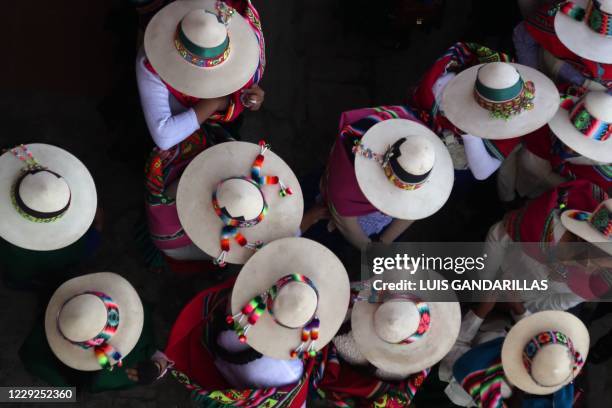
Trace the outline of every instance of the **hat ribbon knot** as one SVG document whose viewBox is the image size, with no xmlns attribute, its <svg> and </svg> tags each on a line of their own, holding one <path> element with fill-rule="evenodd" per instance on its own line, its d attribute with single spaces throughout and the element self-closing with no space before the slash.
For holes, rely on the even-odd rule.
<svg viewBox="0 0 612 408">
<path fill-rule="evenodd" d="M 84 349 L 93 349 L 96 358 L 101 367 L 110 370 L 114 369 L 110 359 L 112 358 L 115 361 L 117 366 L 122 367 L 122 354 L 109 343 L 119 326 L 120 321 L 118 305 L 114 302 L 112 298 L 103 292 L 93 291 L 87 291 L 78 294 L 70 298 L 63 304 L 61 309 L 70 301 L 76 297 L 83 295 L 93 295 L 99 298 L 103 303 L 106 309 L 107 315 L 106 323 L 100 333 L 91 339 L 83 341 L 74 341 L 66 337 L 62 332 L 59 325 L 59 312 L 58 315 L 57 328 L 62 337 L 71 343 Z"/>
</svg>

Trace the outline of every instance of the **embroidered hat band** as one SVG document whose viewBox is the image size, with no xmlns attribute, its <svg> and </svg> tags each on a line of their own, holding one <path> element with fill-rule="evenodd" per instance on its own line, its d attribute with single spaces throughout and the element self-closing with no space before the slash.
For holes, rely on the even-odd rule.
<svg viewBox="0 0 612 408">
<path fill-rule="evenodd" d="M 585 21 L 589 28 L 596 33 L 605 37 L 612 37 L 612 14 L 603 10 L 601 1 L 595 0 L 591 0 L 586 9 L 583 8 L 570 1 L 565 2 L 560 4 L 551 10 L 551 14 L 559 10 L 566 15 L 577 21 Z"/>
<path fill-rule="evenodd" d="M 511 86 L 504 88 L 492 88 L 485 85 L 481 82 L 479 77 L 481 68 L 478 72 L 475 83 L 474 90 L 474 96 L 477 103 L 483 108 L 489 111 L 492 117 L 500 119 L 508 120 L 526 110 L 531 110 L 534 106 L 533 101 L 535 97 L 535 84 L 531 81 L 525 82 L 518 72 L 518 80 Z"/>
<path fill-rule="evenodd" d="M 596 230 L 609 240 L 612 239 L 612 215 L 606 201 L 604 201 L 591 213 L 580 211 L 576 211 L 568 214 L 572 218 L 581 221 L 586 221 Z"/>
<path fill-rule="evenodd" d="M 176 32 L 174 43 L 177 50 L 183 59 L 192 64 L 201 67 L 212 67 L 220 65 L 229 57 L 230 51 L 230 38 L 227 32 L 227 26 L 231 18 L 235 12 L 235 10 L 222 1 L 217 1 L 216 6 L 216 14 L 206 10 L 203 12 L 215 15 L 219 24 L 225 25 L 225 38 L 219 45 L 212 47 L 203 47 L 191 41 L 185 33 L 183 29 L 183 21 L 179 22 Z M 196 12 L 202 12 L 202 10 L 196 10 Z"/>
<path fill-rule="evenodd" d="M 60 175 L 41 166 L 36 160 L 26 146 L 22 145 L 11 150 L 12 154 L 26 165 L 22 170 L 20 175 L 12 186 L 10 195 L 12 204 L 16 211 L 24 218 L 30 221 L 40 223 L 48 223 L 53 222 L 61 218 L 69 208 L 71 200 L 70 190 L 68 186 Z M 21 194 L 21 188 L 27 178 L 37 175 L 40 173 L 45 173 L 52 175 L 51 180 L 55 178 L 64 182 L 64 187 L 67 191 L 67 197 L 62 197 L 65 203 L 61 208 L 49 212 L 45 212 L 31 208 L 25 202 Z"/>
<path fill-rule="evenodd" d="M 227 323 L 233 327 L 241 342 L 247 342 L 247 333 L 250 328 L 257 323 L 262 314 L 267 310 L 276 323 L 286 328 L 293 329 L 302 328 L 301 333 L 301 341 L 298 347 L 291 351 L 290 357 L 294 358 L 298 357 L 303 358 L 314 357 L 316 354 L 316 341 L 319 336 L 319 331 L 320 323 L 317 313 L 319 298 L 319 294 L 315 284 L 306 276 L 298 273 L 285 276 L 276 281 L 274 285 L 263 293 L 254 297 L 235 315 L 226 317 Z M 280 322 L 274 315 L 274 302 L 282 288 L 289 284 L 294 282 L 306 284 L 313 290 L 316 297 L 316 306 L 313 314 L 303 326 L 294 327 L 290 327 Z"/>
<path fill-rule="evenodd" d="M 543 386 L 536 381 L 531 374 L 533 361 L 538 351 L 545 347 L 553 344 L 557 344 L 565 347 L 570 357 L 571 362 L 570 372 L 569 376 L 572 377 L 575 370 L 579 369 L 585 363 L 580 353 L 575 349 L 571 339 L 567 337 L 564 333 L 557 331 L 546 331 L 536 334 L 525 346 L 522 355 L 524 365 L 527 371 L 538 385 Z"/>
<path fill-rule="evenodd" d="M 570 121 L 574 127 L 588 138 L 597 141 L 606 141 L 612 134 L 612 124 L 596 118 L 589 112 L 586 106 L 586 95 L 576 102 L 569 112 L 569 117 Z M 570 104 L 566 103 L 561 106 L 565 107 Z"/>
<path fill-rule="evenodd" d="M 122 356 L 120 352 L 110 345 L 110 341 L 117 330 L 120 322 L 119 309 L 117 305 L 112 298 L 104 293 L 96 291 L 87 291 L 78 294 L 66 300 L 58 312 L 57 321 L 57 328 L 62 337 L 71 343 L 84 349 L 93 349 L 96 358 L 101 367 L 112 370 L 113 366 L 110 360 L 111 356 L 114 361 L 115 360 L 118 366 L 122 367 Z M 84 295 L 92 295 L 98 297 L 103 304 L 106 310 L 106 322 L 103 328 L 97 335 L 90 339 L 83 341 L 75 341 L 69 338 L 61 331 L 60 318 L 63 309 L 68 303 L 78 297 Z"/>
<path fill-rule="evenodd" d="M 398 160 L 401 155 L 400 148 L 407 139 L 405 137 L 398 140 L 386 150 L 383 155 L 376 153 L 362 144 L 360 140 L 355 141 L 355 145 L 353 148 L 353 153 L 358 154 L 368 159 L 378 162 L 381 166 L 387 179 L 400 189 L 409 191 L 416 190 L 423 186 L 427 181 L 433 166 L 423 174 L 417 175 L 405 170 L 401 165 Z"/>
</svg>

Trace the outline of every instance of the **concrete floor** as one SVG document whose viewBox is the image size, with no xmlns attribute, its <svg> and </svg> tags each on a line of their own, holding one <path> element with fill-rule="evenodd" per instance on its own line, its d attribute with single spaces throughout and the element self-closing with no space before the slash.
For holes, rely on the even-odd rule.
<svg viewBox="0 0 612 408">
<path fill-rule="evenodd" d="M 204 276 L 184 280 L 167 273 L 155 274 L 148 270 L 133 238 L 135 225 L 143 213 L 143 165 L 150 142 L 143 124 L 132 75 L 134 30 L 120 28 L 132 21 L 128 13 L 116 12 L 110 23 L 105 16 L 117 7 L 109 2 L 87 2 L 67 1 L 37 9 L 24 2 L 10 2 L 0 18 L 0 34 L 15 40 L 6 42 L 10 57 L 0 70 L 0 106 L 3 128 L 0 132 L 0 147 L 36 141 L 58 145 L 76 154 L 92 171 L 106 220 L 102 246 L 95 257 L 81 267 L 83 272 L 114 271 L 128 278 L 146 301 L 157 304 L 156 324 L 159 344 L 162 348 L 169 329 L 180 308 L 200 289 L 210 284 L 212 278 Z M 243 140 L 256 141 L 264 137 L 301 177 L 323 167 L 336 132 L 341 111 L 368 106 L 401 103 L 421 74 L 448 46 L 460 39 L 485 41 L 490 46 L 508 45 L 509 31 L 474 30 L 472 1 L 449 0 L 445 10 L 444 25 L 428 32 L 417 31 L 409 38 L 385 38 L 367 25 L 371 12 L 364 4 L 374 7 L 376 2 L 337 0 L 254 0 L 262 16 L 267 42 L 268 66 L 262 85 L 266 92 L 266 100 L 261 112 L 246 114 L 242 134 Z M 40 384 L 20 366 L 17 350 L 44 304 L 39 304 L 37 294 L 10 290 L 0 285 L 0 318 L 5 329 L 0 337 L 0 385 L 27 385 Z M 187 391 L 169 378 L 157 384 L 121 392 L 79 396 L 79 403 L 70 406 L 97 407 L 191 407 Z M 605 366 L 588 371 L 594 397 L 588 407 L 611 406 L 600 401 L 612 399 L 611 385 L 601 380 L 608 375 Z M 26 47 L 34 42 L 42 45 L 36 60 L 30 60 Z M 483 38 L 466 37 L 475 32 Z"/>
</svg>

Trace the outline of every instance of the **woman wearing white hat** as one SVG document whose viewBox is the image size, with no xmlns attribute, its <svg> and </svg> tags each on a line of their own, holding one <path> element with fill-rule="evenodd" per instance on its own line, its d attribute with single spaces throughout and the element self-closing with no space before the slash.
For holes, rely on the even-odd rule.
<svg viewBox="0 0 612 408">
<path fill-rule="evenodd" d="M 330 361 L 320 387 L 328 400 L 356 400 L 356 405 L 367 402 L 384 400 L 384 394 L 409 406 L 429 373 L 431 367 L 438 363 L 450 350 L 457 336 L 461 319 L 460 307 L 453 293 L 445 302 L 426 301 L 427 293 L 420 291 L 378 291 L 374 289 L 373 279 L 363 285 L 350 310 L 350 325 L 333 338 L 334 350 L 340 358 L 337 362 Z M 381 280 L 385 283 L 401 282 L 403 274 L 399 271 L 387 270 Z M 441 276 L 434 272 L 418 271 L 420 277 L 443 280 Z"/>
<path fill-rule="evenodd" d="M 358 248 L 363 248 L 374 238 L 386 243 L 392 242 L 416 220 L 423 219 L 437 212 L 446 203 L 451 191 L 454 178 L 452 159 L 443 142 L 431 131 L 419 122 L 407 106 L 386 106 L 364 109 L 342 113 L 339 136 L 332 150 L 326 171 L 321 181 L 321 191 L 332 215 L 332 226 L 337 227 L 347 240 Z"/>
<path fill-rule="evenodd" d="M 28 370 L 51 385 L 84 387 L 91 392 L 127 388 L 139 383 L 147 383 L 161 377 L 172 364 L 163 354 L 155 349 L 152 322 L 137 293 L 128 281 L 115 273 L 104 272 L 84 275 L 65 282 L 54 292 L 47 306 L 43 324 L 36 325 L 19 351 L 22 361 Z"/>
<path fill-rule="evenodd" d="M 534 12 L 526 16 L 525 21 L 520 23 L 514 30 L 513 39 L 519 63 L 544 71 L 558 84 L 568 84 L 592 90 L 602 90 L 610 87 L 612 83 L 612 60 L 609 56 L 611 48 L 610 38 L 605 35 L 600 23 L 603 15 L 610 13 L 612 3 L 607 0 L 581 0 L 573 2 L 547 1 L 535 8 Z"/>
<path fill-rule="evenodd" d="M 608 193 L 612 191 L 612 127 L 612 94 L 601 91 L 591 91 L 578 96 L 567 96 L 556 114 L 548 125 L 525 137 L 523 147 L 518 155 L 518 165 L 516 189 L 521 196 L 534 197 L 566 181 L 574 179 L 586 179 L 596 184 Z"/>
<path fill-rule="evenodd" d="M 454 378 L 464 387 L 466 399 L 462 406 L 493 407 L 503 407 L 515 394 L 513 387 L 529 395 L 523 396 L 523 406 L 542 404 L 536 406 L 573 407 L 573 381 L 580 372 L 586 360 L 589 347 L 589 334 L 587 329 L 579 319 L 567 312 L 555 311 L 543 311 L 524 318 L 513 326 L 507 335 L 478 345 L 458 359 L 454 367 Z"/>
<path fill-rule="evenodd" d="M 175 205 L 175 183 L 185 167 L 198 153 L 215 143 L 233 139 L 232 128 L 244 109 L 258 110 L 263 102 L 263 91 L 258 85 L 265 67 L 265 44 L 258 13 L 249 0 L 187 0 L 172 2 L 157 13 L 146 28 L 143 50 L 137 58 L 136 69 L 142 107 L 148 127 L 157 146 L 151 154 L 146 168 L 147 213 L 151 239 L 156 247 L 175 261 L 201 260 L 206 258 L 189 240 L 180 226 Z"/>
<path fill-rule="evenodd" d="M 333 337 L 342 323 L 349 301 L 349 283 L 347 273 L 339 259 L 330 251 L 318 243 L 302 238 L 284 238 L 268 244 L 249 259 L 233 285 L 231 281 L 201 293 L 181 312 L 171 332 L 166 354 L 175 361 L 175 376 L 204 400 L 222 394 L 236 404 L 253 398 L 263 388 L 269 389 L 272 394 L 266 394 L 254 406 L 264 406 L 273 400 L 280 406 L 299 408 L 306 402 L 310 379 L 316 375 L 319 358 L 314 358 Z"/>
<path fill-rule="evenodd" d="M 552 81 L 536 70 L 523 65 L 500 61 L 495 61 L 467 68 L 451 79 L 442 91 L 441 109 L 448 121 L 463 133 L 468 133 L 462 139 L 466 148 L 467 159 L 476 177 L 480 179 L 486 178 L 501 166 L 498 176 L 498 189 L 501 201 L 512 201 L 514 197 L 514 187 L 516 175 L 516 152 L 521 137 L 543 126 L 557 111 L 559 104 L 559 94 Z M 487 150 L 505 153 L 494 158 L 487 154 Z"/>
<path fill-rule="evenodd" d="M 97 197 L 95 184 L 86 166 L 77 158 L 67 151 L 52 145 L 36 143 L 17 146 L 5 152 L 0 157 L 0 243 L 0 263 L 3 267 L 3 278 L 7 284 L 14 287 L 27 288 L 64 280 L 72 267 L 91 254 L 97 247 L 102 226 L 101 214 L 97 207 Z"/>
</svg>

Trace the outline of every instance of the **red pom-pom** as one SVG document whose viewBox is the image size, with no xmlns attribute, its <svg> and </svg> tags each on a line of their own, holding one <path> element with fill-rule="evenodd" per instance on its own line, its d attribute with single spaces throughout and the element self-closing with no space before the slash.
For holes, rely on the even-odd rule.
<svg viewBox="0 0 612 408">
<path fill-rule="evenodd" d="M 258 143 L 258 145 L 262 147 L 266 145 L 266 144 L 265 140 L 261 139 Z"/>
<path fill-rule="evenodd" d="M 292 358 L 296 358 L 297 356 L 297 352 L 294 350 L 290 352 L 291 359 Z"/>
<path fill-rule="evenodd" d="M 294 194 L 293 193 L 291 189 L 291 188 L 288 187 L 285 189 L 287 194 L 290 195 Z"/>
<path fill-rule="evenodd" d="M 239 337 L 239 341 L 242 343 L 246 343 L 247 339 L 248 338 L 244 335 L 240 335 Z"/>
<path fill-rule="evenodd" d="M 226 320 L 227 324 L 232 325 L 234 323 L 234 319 L 233 316 L 230 315 L 226 317 Z"/>
</svg>

